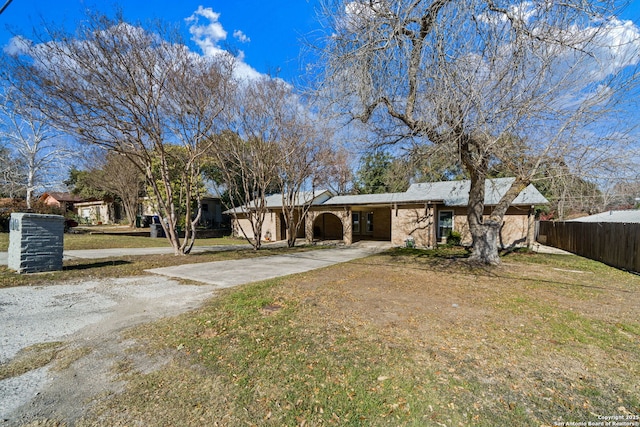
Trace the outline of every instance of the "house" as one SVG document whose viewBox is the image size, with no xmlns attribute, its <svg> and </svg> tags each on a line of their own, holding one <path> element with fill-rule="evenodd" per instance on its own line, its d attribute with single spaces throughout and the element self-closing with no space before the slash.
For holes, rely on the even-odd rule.
<svg viewBox="0 0 640 427">
<path fill-rule="evenodd" d="M 76 213 L 81 223 L 96 225 L 99 224 L 116 224 L 123 220 L 123 210 L 121 206 L 117 201 L 96 200 L 77 202 L 75 205 Z"/>
<path fill-rule="evenodd" d="M 80 197 L 67 192 L 44 192 L 39 198 L 39 200 L 48 206 L 56 207 L 61 209 L 65 212 L 73 212 L 75 209 L 75 204 L 84 200 Z"/>
<path fill-rule="evenodd" d="M 206 228 L 221 228 L 224 221 L 222 205 L 222 201 L 219 197 L 211 196 L 204 196 L 201 200 L 201 206 L 202 210 L 199 224 Z"/>
<path fill-rule="evenodd" d="M 274 194 L 265 197 L 265 206 L 268 211 L 262 227 L 262 239 L 268 241 L 275 241 L 286 240 L 286 227 L 282 203 L 282 194 Z M 246 237 L 250 239 L 255 239 L 249 216 L 246 212 L 246 208 L 239 207 L 223 212 L 230 215 L 235 212 L 235 218 L 232 218 L 232 235 L 239 237 Z M 313 192 L 301 192 L 298 196 L 296 206 L 301 207 L 294 213 L 294 221 L 298 221 L 303 205 L 319 206 L 331 198 L 331 193 L 325 189 Z M 305 229 L 300 229 L 296 238 L 305 238 Z"/>
<path fill-rule="evenodd" d="M 221 228 L 225 222 L 225 216 L 223 213 L 221 197 L 206 195 L 201 197 L 200 205 L 202 209 L 201 213 L 201 217 L 198 225 L 205 228 Z M 150 197 L 145 197 L 140 199 L 139 211 L 143 217 L 151 217 L 160 216 L 157 207 L 154 202 L 154 199 Z"/>
<path fill-rule="evenodd" d="M 640 210 L 612 210 L 597 214 L 573 219 L 566 222 L 578 222 L 607 223 L 640 223 Z"/>
<path fill-rule="evenodd" d="M 412 184 L 406 192 L 362 195 L 333 196 L 328 192 L 305 193 L 303 201 L 311 204 L 305 219 L 305 229 L 298 232 L 309 242 L 317 240 L 341 240 L 347 245 L 359 240 L 375 240 L 388 241 L 397 246 L 404 245 L 407 240 L 412 239 L 418 247 L 433 247 L 438 243 L 444 241 L 451 230 L 461 233 L 463 244 L 470 244 L 471 240 L 467 220 L 467 209 L 470 180 Z M 504 247 L 525 243 L 534 222 L 534 205 L 547 204 L 547 200 L 533 185 L 529 185 L 516 198 L 506 213 L 500 235 L 500 245 Z M 285 228 L 280 195 L 272 195 L 267 198 L 268 213 L 265 218 L 262 239 L 285 240 Z M 486 216 L 490 214 L 490 208 L 496 205 L 514 181 L 514 177 L 486 180 L 485 195 Z M 243 229 L 249 238 L 253 238 L 248 216 L 245 210 L 236 208 L 233 229 L 238 236 Z"/>
</svg>

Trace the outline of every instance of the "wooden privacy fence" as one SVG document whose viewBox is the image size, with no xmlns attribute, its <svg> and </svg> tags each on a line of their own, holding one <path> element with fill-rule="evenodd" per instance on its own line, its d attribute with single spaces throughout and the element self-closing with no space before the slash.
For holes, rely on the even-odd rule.
<svg viewBox="0 0 640 427">
<path fill-rule="evenodd" d="M 640 223 L 604 223 L 540 221 L 537 241 L 543 244 L 559 248 L 587 258 L 599 261 L 614 267 L 638 273 L 640 269 Z"/>
</svg>

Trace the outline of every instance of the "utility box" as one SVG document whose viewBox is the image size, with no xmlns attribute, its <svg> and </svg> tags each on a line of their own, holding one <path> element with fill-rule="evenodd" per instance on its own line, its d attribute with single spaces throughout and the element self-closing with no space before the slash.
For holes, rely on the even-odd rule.
<svg viewBox="0 0 640 427">
<path fill-rule="evenodd" d="M 165 237 L 164 229 L 163 229 L 161 224 L 150 224 L 150 237 L 152 238 L 156 238 Z"/>
<path fill-rule="evenodd" d="M 8 267 L 20 273 L 30 273 L 62 270 L 63 262 L 64 217 L 57 215 L 48 215 L 28 213 L 11 213 L 8 258 Z"/>
</svg>

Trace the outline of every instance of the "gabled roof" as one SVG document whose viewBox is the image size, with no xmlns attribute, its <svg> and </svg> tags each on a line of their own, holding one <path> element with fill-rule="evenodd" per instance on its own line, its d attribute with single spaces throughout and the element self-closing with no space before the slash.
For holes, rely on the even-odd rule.
<svg viewBox="0 0 640 427">
<path fill-rule="evenodd" d="M 469 179 L 459 181 L 446 181 L 414 184 L 404 193 L 392 193 L 336 196 L 332 197 L 328 191 L 324 190 L 316 192 L 312 205 L 319 206 L 382 205 L 404 204 L 433 202 L 453 207 L 465 207 L 468 203 L 470 184 Z M 498 178 L 485 181 L 485 206 L 496 205 L 515 180 L 515 178 Z M 511 205 L 530 205 L 547 204 L 548 200 L 530 183 L 517 197 Z M 282 194 L 274 194 L 266 198 L 266 208 L 282 208 Z M 311 200 L 312 192 L 301 193 L 297 206 L 301 206 L 303 200 L 307 203 Z M 243 212 L 243 208 L 237 208 L 224 213 Z"/>
<path fill-rule="evenodd" d="M 640 223 L 640 210 L 621 210 L 619 211 L 608 211 L 597 214 L 570 220 L 567 222 L 588 222 L 592 223 L 594 222 L 623 223 Z"/>
<path fill-rule="evenodd" d="M 313 192 L 300 192 L 294 205 L 300 207 L 306 204 L 317 205 L 321 204 L 331 197 L 330 191 L 326 190 L 317 190 Z M 277 193 L 267 196 L 265 199 L 265 204 L 266 208 L 271 209 L 282 208 L 282 193 Z M 245 212 L 246 207 L 236 207 L 236 208 L 225 211 L 225 214 Z M 252 202 L 249 207 L 255 207 L 255 204 Z"/>
<path fill-rule="evenodd" d="M 416 202 L 420 203 L 429 202 L 438 202 L 450 206 L 467 206 L 469 197 L 470 183 L 469 179 L 459 181 L 446 181 L 427 183 L 419 183 L 411 185 L 405 193 L 391 193 L 364 195 L 337 196 L 330 199 L 323 205 L 363 205 L 407 203 Z M 515 180 L 515 178 L 497 178 L 485 181 L 485 205 L 496 205 Z M 526 205 L 545 204 L 549 202 L 531 183 L 517 196 L 512 205 Z"/>
<path fill-rule="evenodd" d="M 79 202 L 84 201 L 84 199 L 71 193 L 65 192 L 44 192 L 40 197 L 41 201 L 47 198 L 47 197 L 51 197 L 59 202 Z"/>
</svg>

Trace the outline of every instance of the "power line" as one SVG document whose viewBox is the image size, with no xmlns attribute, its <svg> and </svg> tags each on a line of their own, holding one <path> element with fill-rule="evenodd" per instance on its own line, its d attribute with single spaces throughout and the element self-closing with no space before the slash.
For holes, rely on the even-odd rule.
<svg viewBox="0 0 640 427">
<path fill-rule="evenodd" d="M 0 14 L 2 14 L 12 1 L 13 0 L 7 0 L 0 10 Z"/>
</svg>

